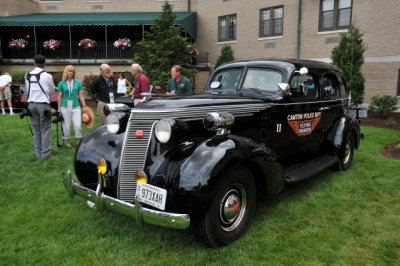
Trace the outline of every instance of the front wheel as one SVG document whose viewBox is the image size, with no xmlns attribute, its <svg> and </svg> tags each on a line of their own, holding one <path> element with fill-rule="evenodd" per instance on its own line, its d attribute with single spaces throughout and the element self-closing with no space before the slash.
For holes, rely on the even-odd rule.
<svg viewBox="0 0 400 266">
<path fill-rule="evenodd" d="M 255 210 L 256 190 L 254 180 L 249 170 L 243 167 L 239 167 L 229 172 L 223 179 L 215 198 L 212 203 L 210 208 L 203 218 L 199 222 L 197 226 L 197 232 L 202 241 L 207 245 L 214 248 L 220 247 L 228 244 L 238 239 L 245 233 L 249 226 Z"/>
</svg>

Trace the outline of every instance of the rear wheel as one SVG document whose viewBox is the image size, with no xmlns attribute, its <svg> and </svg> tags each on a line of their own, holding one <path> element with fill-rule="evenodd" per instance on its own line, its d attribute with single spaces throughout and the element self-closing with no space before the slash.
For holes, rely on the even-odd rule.
<svg viewBox="0 0 400 266">
<path fill-rule="evenodd" d="M 249 170 L 240 166 L 229 172 L 223 179 L 222 184 L 218 187 L 222 188 L 217 193 L 210 208 L 203 218 L 199 222 L 197 226 L 197 232 L 202 241 L 207 245 L 214 248 L 220 247 L 228 244 L 238 239 L 245 233 L 249 226 L 255 210 L 256 190 L 254 180 Z"/>
<path fill-rule="evenodd" d="M 349 132 L 344 143 L 339 152 L 339 161 L 336 168 L 340 171 L 345 171 L 349 169 L 351 167 L 354 155 L 354 139 L 353 134 L 350 133 L 352 132 Z"/>
</svg>

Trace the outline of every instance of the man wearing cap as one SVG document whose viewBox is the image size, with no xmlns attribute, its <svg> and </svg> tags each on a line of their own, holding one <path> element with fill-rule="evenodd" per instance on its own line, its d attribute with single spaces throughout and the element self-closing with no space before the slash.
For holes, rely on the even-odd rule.
<svg viewBox="0 0 400 266">
<path fill-rule="evenodd" d="M 108 64 L 101 64 L 100 69 L 101 74 L 95 79 L 92 85 L 91 90 L 92 95 L 98 100 L 98 120 L 99 126 L 105 124 L 106 117 L 103 111 L 105 104 L 114 102 L 115 90 L 115 85 L 113 81 L 112 75 L 111 68 Z"/>
<path fill-rule="evenodd" d="M 45 57 L 42 55 L 37 55 L 34 59 L 35 68 L 25 75 L 25 82 L 28 89 L 28 108 L 31 114 L 30 119 L 31 119 L 33 140 L 36 157 L 47 159 L 56 158 L 56 156 L 51 156 L 50 152 L 51 150 L 51 116 L 50 97 L 55 91 L 55 87 L 52 76 L 48 73 L 44 71 L 45 63 Z"/>
<path fill-rule="evenodd" d="M 10 111 L 10 115 L 14 115 L 11 100 L 12 96 L 10 86 L 9 86 L 12 81 L 12 77 L 7 73 L 3 74 L 5 75 L 0 76 L 0 105 L 2 110 L 2 114 L 4 115 L 6 114 L 5 110 L 4 105 L 5 100 L 7 100 L 8 106 Z"/>
</svg>

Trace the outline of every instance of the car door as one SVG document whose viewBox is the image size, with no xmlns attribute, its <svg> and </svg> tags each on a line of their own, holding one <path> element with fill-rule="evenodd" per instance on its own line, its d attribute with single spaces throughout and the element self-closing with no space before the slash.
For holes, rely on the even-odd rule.
<svg viewBox="0 0 400 266">
<path fill-rule="evenodd" d="M 274 138 L 273 147 L 279 154 L 285 164 L 289 164 L 295 161 L 297 162 L 303 158 L 305 159 L 318 153 L 318 151 L 324 139 L 320 124 L 321 118 L 321 109 L 322 105 L 320 97 L 320 89 L 319 79 L 320 73 L 316 70 L 309 70 L 308 74 L 302 75 L 295 73 L 290 80 L 291 95 L 287 97 L 286 101 L 281 103 L 276 104 L 272 119 L 276 125 L 276 133 Z"/>
<path fill-rule="evenodd" d="M 321 125 L 324 129 L 324 130 L 328 131 L 334 124 L 343 114 L 343 102 L 346 95 L 341 96 L 346 92 L 345 85 L 343 79 L 339 77 L 337 72 L 333 71 L 326 71 L 322 76 L 321 97 L 323 104 L 321 108 L 321 114 L 324 118 Z"/>
</svg>

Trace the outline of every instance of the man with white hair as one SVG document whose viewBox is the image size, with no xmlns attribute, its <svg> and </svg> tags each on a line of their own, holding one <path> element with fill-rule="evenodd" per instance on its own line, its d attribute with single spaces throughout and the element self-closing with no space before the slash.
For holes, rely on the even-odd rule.
<svg viewBox="0 0 400 266">
<path fill-rule="evenodd" d="M 150 92 L 150 83 L 148 78 L 142 73 L 142 69 L 140 65 L 135 63 L 136 64 L 132 64 L 130 69 L 132 76 L 136 77 L 136 79 L 134 87 L 133 97 L 134 101 L 134 105 L 136 105 L 142 98 L 141 93 L 146 92 Z"/>
<path fill-rule="evenodd" d="M 12 77 L 7 73 L 3 74 L 5 75 L 0 76 L 0 103 L 2 111 L 3 116 L 4 115 L 6 114 L 4 104 L 5 100 L 7 100 L 8 106 L 10 111 L 10 115 L 14 115 L 11 101 L 12 97 L 10 86 L 10 84 L 12 81 Z"/>
<path fill-rule="evenodd" d="M 114 103 L 115 91 L 115 85 L 112 76 L 111 67 L 107 64 L 103 63 L 100 67 L 100 75 L 96 78 L 92 84 L 91 91 L 92 95 L 98 100 L 98 126 L 105 124 L 106 117 L 103 110 L 106 103 Z"/>
</svg>

